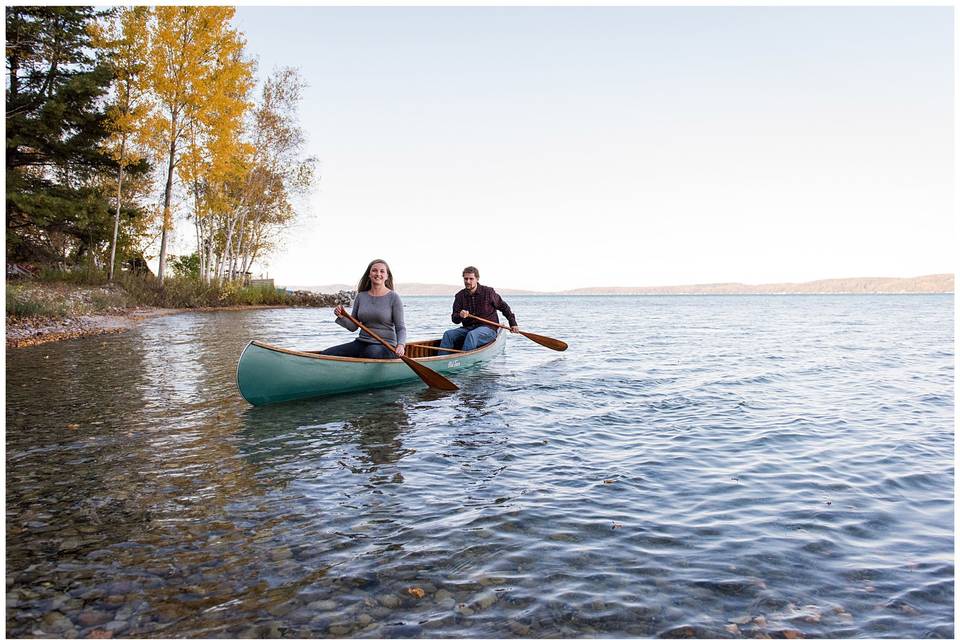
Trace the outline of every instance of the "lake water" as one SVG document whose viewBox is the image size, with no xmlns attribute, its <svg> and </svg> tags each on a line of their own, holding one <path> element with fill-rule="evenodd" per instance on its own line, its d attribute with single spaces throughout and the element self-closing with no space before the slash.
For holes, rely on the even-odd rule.
<svg viewBox="0 0 960 640">
<path fill-rule="evenodd" d="M 253 408 L 236 393 L 236 358 L 252 337 L 291 348 L 319 349 L 349 339 L 326 308 L 183 314 L 152 319 L 130 332 L 6 352 L 6 559 L 8 636 L 279 637 L 954 637 L 954 298 L 949 295 L 911 296 L 758 296 L 512 297 L 522 329 L 566 340 L 571 348 L 560 354 L 513 335 L 502 357 L 456 378 L 458 393 L 434 393 L 420 383 L 348 396 Z M 405 303 L 411 339 L 435 337 L 449 325 L 449 298 L 407 297 Z"/>
</svg>

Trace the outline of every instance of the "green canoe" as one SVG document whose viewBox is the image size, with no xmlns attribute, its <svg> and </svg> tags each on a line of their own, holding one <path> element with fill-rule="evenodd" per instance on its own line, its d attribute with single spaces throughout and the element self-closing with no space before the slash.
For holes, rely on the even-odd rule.
<svg viewBox="0 0 960 640">
<path fill-rule="evenodd" d="M 412 368 L 399 359 L 384 360 L 321 355 L 317 352 L 289 350 L 254 340 L 246 345 L 237 364 L 237 385 L 242 396 L 253 405 L 260 405 L 372 389 L 420 380 Z M 437 356 L 429 355 L 438 352 L 425 347 L 440 345 L 438 340 L 429 340 L 407 343 L 405 355 L 446 376 L 488 361 L 503 351 L 507 332 L 500 331 L 496 340 L 476 350 Z"/>
</svg>

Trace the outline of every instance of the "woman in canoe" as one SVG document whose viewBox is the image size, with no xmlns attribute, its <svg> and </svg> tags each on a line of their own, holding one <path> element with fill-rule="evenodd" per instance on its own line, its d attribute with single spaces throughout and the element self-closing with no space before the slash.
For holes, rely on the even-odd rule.
<svg viewBox="0 0 960 640">
<path fill-rule="evenodd" d="M 398 354 L 404 355 L 406 335 L 402 302 L 399 295 L 393 290 L 394 285 L 392 273 L 385 260 L 375 259 L 369 264 L 358 285 L 357 292 L 350 314 L 366 327 L 396 348 Z M 358 338 L 351 342 L 334 346 L 320 352 L 325 355 L 380 359 L 395 358 L 394 354 L 365 332 L 361 330 Z M 344 316 L 345 310 L 341 304 L 334 309 L 336 322 L 350 331 L 356 331 L 359 327 Z"/>
</svg>

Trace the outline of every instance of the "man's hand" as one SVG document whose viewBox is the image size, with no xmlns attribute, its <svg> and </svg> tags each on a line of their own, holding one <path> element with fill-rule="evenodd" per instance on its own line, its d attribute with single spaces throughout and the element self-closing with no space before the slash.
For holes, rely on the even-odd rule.
<svg viewBox="0 0 960 640">
<path fill-rule="evenodd" d="M 460 317 L 465 319 L 470 315 L 468 310 L 461 310 L 459 313 Z"/>
<path fill-rule="evenodd" d="M 398 344 L 396 347 L 396 351 L 399 356 L 401 356 L 405 355 L 405 345 L 403 344 Z"/>
<path fill-rule="evenodd" d="M 519 327 L 516 325 L 510 327 L 510 331 L 513 333 L 519 333 L 520 331 Z"/>
</svg>

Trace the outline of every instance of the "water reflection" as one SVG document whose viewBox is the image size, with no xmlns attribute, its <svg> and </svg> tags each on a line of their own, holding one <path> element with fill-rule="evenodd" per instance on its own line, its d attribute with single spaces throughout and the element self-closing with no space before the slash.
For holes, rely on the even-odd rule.
<svg viewBox="0 0 960 640">
<path fill-rule="evenodd" d="M 303 475 L 310 465 L 332 455 L 338 457 L 338 463 L 356 473 L 371 475 L 371 481 L 382 481 L 383 468 L 394 466 L 414 450 L 403 447 L 403 434 L 412 426 L 405 399 L 394 390 L 382 390 L 364 394 L 248 408 L 243 414 L 240 432 L 239 449 L 246 461 L 266 473 L 286 474 L 290 477 Z M 349 453 L 349 461 L 344 461 L 344 453 Z"/>
</svg>

